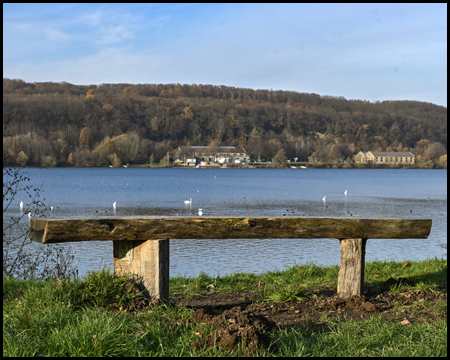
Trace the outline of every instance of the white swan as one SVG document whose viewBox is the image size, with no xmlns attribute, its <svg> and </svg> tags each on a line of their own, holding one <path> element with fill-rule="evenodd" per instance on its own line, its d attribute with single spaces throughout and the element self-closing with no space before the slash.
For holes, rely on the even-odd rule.
<svg viewBox="0 0 450 360">
<path fill-rule="evenodd" d="M 192 204 L 192 198 L 189 199 L 191 200 L 185 200 L 184 203 L 187 204 Z"/>
<path fill-rule="evenodd" d="M 345 190 L 344 193 L 345 196 L 347 196 L 347 190 Z"/>
<path fill-rule="evenodd" d="M 201 216 L 202 216 L 203 212 L 202 213 L 202 209 L 198 209 L 198 215 Z"/>
<path fill-rule="evenodd" d="M 23 211 L 23 201 L 21 201 L 20 204 L 20 211 Z"/>
<path fill-rule="evenodd" d="M 113 205 L 113 209 L 116 210 L 116 202 L 114 202 Z"/>
</svg>

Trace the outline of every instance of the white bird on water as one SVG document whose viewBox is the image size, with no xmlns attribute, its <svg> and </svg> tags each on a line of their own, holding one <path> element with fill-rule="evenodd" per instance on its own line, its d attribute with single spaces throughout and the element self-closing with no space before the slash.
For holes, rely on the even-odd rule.
<svg viewBox="0 0 450 360">
<path fill-rule="evenodd" d="M 344 193 L 345 196 L 347 196 L 347 190 L 345 190 Z"/>
<path fill-rule="evenodd" d="M 23 211 L 23 201 L 21 201 L 20 204 L 20 211 Z"/>
<path fill-rule="evenodd" d="M 184 203 L 187 204 L 192 204 L 192 198 L 189 199 L 191 200 L 185 200 Z"/>
<path fill-rule="evenodd" d="M 325 195 L 322 199 L 324 202 L 326 201 L 326 197 Z"/>
<path fill-rule="evenodd" d="M 202 213 L 202 209 L 198 209 L 198 215 L 201 216 L 202 216 L 203 212 Z"/>
<path fill-rule="evenodd" d="M 31 212 L 28 212 L 28 218 L 31 219 Z"/>
<path fill-rule="evenodd" d="M 113 209 L 116 210 L 116 202 L 114 202 L 113 205 Z"/>
</svg>

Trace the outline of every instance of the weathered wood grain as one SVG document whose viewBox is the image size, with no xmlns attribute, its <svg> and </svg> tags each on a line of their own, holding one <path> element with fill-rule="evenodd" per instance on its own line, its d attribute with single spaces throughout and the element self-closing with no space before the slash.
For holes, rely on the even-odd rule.
<svg viewBox="0 0 450 360">
<path fill-rule="evenodd" d="M 116 273 L 126 275 L 135 275 L 136 284 L 147 298 L 157 298 L 165 301 L 169 301 L 169 263 L 170 259 L 169 252 L 169 240 L 163 240 L 159 241 L 132 241 L 129 247 L 133 255 L 121 258 L 121 252 L 119 248 L 123 242 L 117 241 L 113 241 L 114 269 Z"/>
<path fill-rule="evenodd" d="M 214 217 L 189 217 L 126 216 L 122 217 L 77 217 L 55 218 L 32 218 L 30 222 L 30 236 L 33 241 L 44 243 L 102 240 L 127 241 L 134 240 L 201 239 L 252 239 L 297 238 L 376 239 L 376 238 L 393 239 L 427 238 L 431 229 L 432 219 L 426 219 L 335 217 Z"/>
<path fill-rule="evenodd" d="M 338 285 L 337 292 L 340 298 L 348 298 L 354 295 L 360 296 L 363 292 L 365 260 L 365 251 L 367 239 L 340 239 L 340 246 L 341 251 L 340 256 L 340 269 L 338 277 Z"/>
</svg>

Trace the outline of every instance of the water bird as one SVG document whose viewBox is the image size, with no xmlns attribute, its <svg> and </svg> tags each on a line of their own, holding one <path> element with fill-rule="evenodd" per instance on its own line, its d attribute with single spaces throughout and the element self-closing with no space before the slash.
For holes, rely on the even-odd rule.
<svg viewBox="0 0 450 360">
<path fill-rule="evenodd" d="M 198 215 L 201 216 L 202 216 L 203 212 L 202 213 L 202 209 L 198 209 Z"/>
<path fill-rule="evenodd" d="M 324 202 L 326 201 L 326 197 L 325 195 L 322 199 Z"/>
<path fill-rule="evenodd" d="M 114 202 L 113 205 L 113 209 L 116 210 L 116 202 Z"/>
<path fill-rule="evenodd" d="M 345 196 L 347 196 L 347 190 L 345 190 L 344 193 Z"/>
<path fill-rule="evenodd" d="M 192 204 L 192 198 L 189 199 L 191 200 L 185 200 L 184 203 L 187 204 Z"/>
<path fill-rule="evenodd" d="M 51 205 L 50 210 L 53 211 L 54 207 L 52 206 Z"/>
<path fill-rule="evenodd" d="M 31 219 L 31 212 L 28 212 L 28 218 Z"/>
<path fill-rule="evenodd" d="M 21 201 L 20 204 L 20 211 L 24 210 L 23 209 L 23 201 Z"/>
</svg>

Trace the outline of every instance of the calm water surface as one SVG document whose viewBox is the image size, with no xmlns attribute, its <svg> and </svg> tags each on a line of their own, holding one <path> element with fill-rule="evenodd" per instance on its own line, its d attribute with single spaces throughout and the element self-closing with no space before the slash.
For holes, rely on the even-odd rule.
<svg viewBox="0 0 450 360">
<path fill-rule="evenodd" d="M 435 256 L 440 257 L 447 251 L 438 246 L 447 241 L 447 170 L 389 169 L 205 169 L 67 168 L 35 169 L 26 169 L 34 185 L 42 185 L 42 196 L 47 207 L 53 205 L 55 210 L 46 212 L 51 217 L 107 215 L 193 215 L 202 207 L 204 215 L 266 216 L 339 216 L 429 218 L 434 221 L 429 239 L 373 239 L 367 241 L 366 260 L 420 260 Z M 283 269 L 290 265 L 311 262 L 320 265 L 338 265 L 340 260 L 339 239 L 296 239 L 238 240 L 170 240 L 170 275 L 194 276 L 201 271 L 211 275 L 223 275 L 241 271 L 259 273 L 265 270 Z M 79 242 L 64 244 L 75 249 L 80 275 L 85 276 L 88 270 L 97 270 L 104 266 L 113 268 L 111 240 L 94 242 Z M 27 200 L 18 196 L 6 216 L 19 215 L 19 202 Z M 185 205 L 183 201 L 191 198 L 192 205 Z M 113 202 L 117 202 L 117 209 L 113 211 Z M 321 199 L 326 195 L 326 205 Z"/>
</svg>

